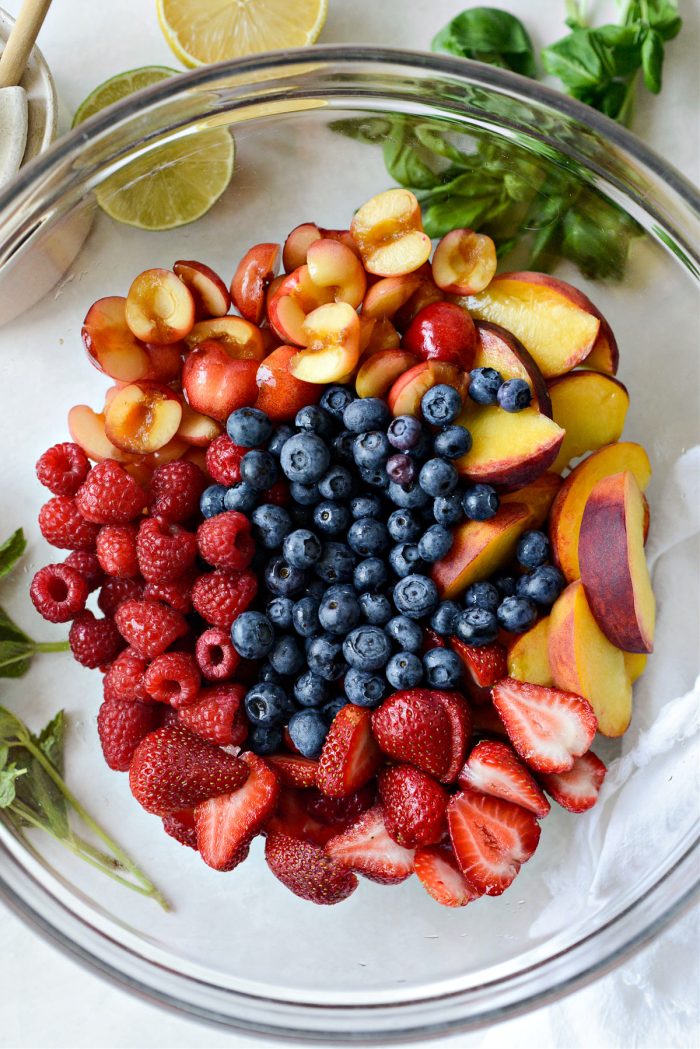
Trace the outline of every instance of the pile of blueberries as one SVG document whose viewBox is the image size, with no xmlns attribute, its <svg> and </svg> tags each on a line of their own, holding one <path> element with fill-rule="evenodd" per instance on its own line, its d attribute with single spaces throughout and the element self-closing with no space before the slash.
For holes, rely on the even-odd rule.
<svg viewBox="0 0 700 1049">
<path fill-rule="evenodd" d="M 547 563 L 549 544 L 544 532 L 527 531 L 520 540 L 517 557 L 526 574 L 503 575 L 467 588 L 461 605 L 440 599 L 429 569 L 452 549 L 453 527 L 466 519 L 485 521 L 497 512 L 500 500 L 494 488 L 485 484 L 463 485 L 453 462 L 468 452 L 473 441 L 468 430 L 456 422 L 463 408 L 459 392 L 446 384 L 428 389 L 421 402 L 422 421 L 409 415 L 392 418 L 384 400 L 358 397 L 344 385 L 327 387 L 319 403 L 300 409 L 293 425 L 273 425 L 265 413 L 252 407 L 235 410 L 227 421 L 227 434 L 236 445 L 252 449 L 240 460 L 241 481 L 229 488 L 213 484 L 202 496 L 201 509 L 205 518 L 229 509 L 249 515 L 258 546 L 253 566 L 258 573 L 263 611 L 247 610 L 236 619 L 231 630 L 233 645 L 243 658 L 262 661 L 256 684 L 246 693 L 245 708 L 252 727 L 248 745 L 259 754 L 273 753 L 280 747 L 285 724 L 295 748 L 307 757 L 318 757 L 333 717 L 348 702 L 373 709 L 394 689 L 458 687 L 464 671 L 460 658 L 448 647 L 431 646 L 425 628 L 479 647 L 495 640 L 500 628 L 516 633 L 526 631 L 557 597 L 564 583 L 560 571 Z M 472 371 L 469 394 L 477 403 L 499 403 L 504 410 L 519 411 L 530 403 L 530 389 L 521 379 L 504 382 L 491 368 Z M 292 500 L 289 508 L 261 502 L 264 492 L 283 477 L 289 482 Z"/>
</svg>

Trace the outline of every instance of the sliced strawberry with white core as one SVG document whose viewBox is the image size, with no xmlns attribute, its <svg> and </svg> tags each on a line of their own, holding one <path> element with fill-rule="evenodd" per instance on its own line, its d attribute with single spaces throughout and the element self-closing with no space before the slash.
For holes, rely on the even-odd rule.
<svg viewBox="0 0 700 1049">
<path fill-rule="evenodd" d="M 462 873 L 451 846 L 443 844 L 426 846 L 416 849 L 415 858 L 415 873 L 426 891 L 441 905 L 451 907 L 462 907 L 481 896 L 469 884 Z"/>
<path fill-rule="evenodd" d="M 350 828 L 330 840 L 326 846 L 327 854 L 349 869 L 381 884 L 398 884 L 413 874 L 415 850 L 402 847 L 392 840 L 386 831 L 380 806 L 377 805 L 363 813 Z"/>
<path fill-rule="evenodd" d="M 340 798 L 350 794 L 364 786 L 374 775 L 381 761 L 381 755 L 371 731 L 371 714 L 367 709 L 348 704 L 339 711 L 330 727 L 319 759 L 317 775 L 317 785 L 322 792 L 330 797 Z"/>
<path fill-rule="evenodd" d="M 244 787 L 232 793 L 213 798 L 196 806 L 195 819 L 198 847 L 203 860 L 216 870 L 231 870 L 246 858 L 250 843 L 274 810 L 279 794 L 279 783 L 277 777 L 265 761 L 251 752 L 246 752 L 240 757 L 249 767 L 250 771 Z"/>
<path fill-rule="evenodd" d="M 492 896 L 502 894 L 518 874 L 521 866 L 534 852 L 539 840 L 540 828 L 533 814 L 519 806 L 503 800 L 472 791 L 455 794 L 448 807 L 448 823 L 452 845 L 460 867 L 466 879 L 475 892 Z"/>
<path fill-rule="evenodd" d="M 607 771 L 605 764 L 591 751 L 575 759 L 572 768 L 562 773 L 542 774 L 540 780 L 545 789 L 559 805 L 573 813 L 583 813 L 594 806 Z"/>
<path fill-rule="evenodd" d="M 493 687 L 493 703 L 503 722 L 514 749 L 534 771 L 545 773 L 562 772 L 571 768 L 575 757 L 580 756 L 589 749 L 597 728 L 597 719 L 589 701 L 573 693 L 519 681 L 512 678 L 505 678 Z"/>
<path fill-rule="evenodd" d="M 518 804 L 532 812 L 539 818 L 543 818 L 550 810 L 550 806 L 542 791 L 528 770 L 516 756 L 510 746 L 499 741 L 483 740 L 475 746 L 460 773 L 458 779 L 459 786 L 465 789 L 471 789 Z"/>
<path fill-rule="evenodd" d="M 485 646 L 473 646 L 467 645 L 459 639 L 452 637 L 449 642 L 451 647 L 460 658 L 464 666 L 468 681 L 478 688 L 489 688 L 506 676 L 508 672 L 507 659 L 507 653 L 505 647 L 497 641 Z"/>
<path fill-rule="evenodd" d="M 309 812 L 306 803 L 306 790 L 282 787 L 275 812 L 268 820 L 265 827 L 265 833 L 280 833 L 324 846 L 330 839 L 338 834 L 340 828 L 325 825 Z"/>
</svg>

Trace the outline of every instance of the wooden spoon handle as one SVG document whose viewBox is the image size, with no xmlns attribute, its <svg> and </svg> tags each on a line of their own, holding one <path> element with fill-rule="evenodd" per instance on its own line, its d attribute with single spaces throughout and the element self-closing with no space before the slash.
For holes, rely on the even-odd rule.
<svg viewBox="0 0 700 1049">
<path fill-rule="evenodd" d="M 31 51 L 52 0 L 24 0 L 17 18 L 6 45 L 0 57 L 0 88 L 17 85 L 22 77 Z"/>
</svg>

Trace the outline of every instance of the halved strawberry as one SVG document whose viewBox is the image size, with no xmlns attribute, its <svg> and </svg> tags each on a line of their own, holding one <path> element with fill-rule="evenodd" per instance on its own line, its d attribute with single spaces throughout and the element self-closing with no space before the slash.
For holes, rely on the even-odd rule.
<svg viewBox="0 0 700 1049">
<path fill-rule="evenodd" d="M 543 818 L 550 810 L 550 806 L 542 791 L 530 773 L 507 744 L 493 740 L 483 740 L 475 746 L 459 774 L 458 781 L 459 786 L 464 789 L 471 789 L 518 804 L 532 812 L 539 818 Z"/>
<path fill-rule="evenodd" d="M 441 692 L 433 693 L 443 707 L 449 719 L 451 728 L 450 747 L 450 760 L 444 773 L 440 778 L 442 782 L 451 783 L 455 781 L 464 760 L 466 750 L 472 727 L 471 709 L 462 695 L 456 692 Z"/>
<path fill-rule="evenodd" d="M 356 822 L 343 832 L 333 837 L 326 845 L 327 854 L 349 869 L 381 884 L 398 884 L 410 876 L 414 868 L 414 850 L 405 848 L 395 842 L 386 831 L 380 806 L 376 805 L 362 814 Z"/>
<path fill-rule="evenodd" d="M 504 724 L 510 740 L 518 755 L 534 770 L 541 773 L 563 772 L 571 768 L 575 758 L 585 753 L 589 748 L 597 729 L 597 719 L 589 701 L 573 693 L 519 681 L 512 678 L 506 678 L 493 687 L 493 703 Z"/>
<path fill-rule="evenodd" d="M 545 789 L 559 805 L 573 813 L 583 813 L 594 806 L 607 771 L 606 766 L 591 750 L 584 754 L 575 758 L 572 768 L 560 773 L 540 774 L 540 780 Z"/>
<path fill-rule="evenodd" d="M 335 828 L 335 833 L 353 823 L 360 815 L 374 804 L 376 792 L 374 784 L 368 784 L 359 790 L 342 798 L 331 798 L 315 790 L 306 790 L 302 797 L 302 801 L 307 811 L 315 818 L 325 825 Z"/>
<path fill-rule="evenodd" d="M 316 786 L 318 762 L 301 756 L 289 754 L 278 754 L 269 756 L 267 760 L 276 773 L 282 786 L 288 787 L 309 788 Z"/>
<path fill-rule="evenodd" d="M 468 684 L 474 686 L 478 689 L 489 688 L 508 675 L 507 654 L 505 647 L 497 641 L 484 646 L 469 646 L 456 637 L 450 637 L 450 646 L 460 658 L 465 668 L 465 678 Z"/>
<path fill-rule="evenodd" d="M 331 905 L 342 901 L 354 892 L 358 885 L 357 878 L 347 868 L 331 859 L 320 846 L 279 832 L 269 832 L 265 848 L 265 858 L 272 873 L 292 892 L 301 898 L 320 905 Z"/>
<path fill-rule="evenodd" d="M 260 831 L 276 805 L 279 793 L 279 783 L 275 774 L 262 758 L 248 751 L 240 756 L 250 770 L 244 788 L 198 804 L 195 810 L 195 821 L 198 848 L 205 863 L 217 870 L 231 870 L 246 858 L 251 841 Z"/>
<path fill-rule="evenodd" d="M 448 807 L 448 824 L 453 848 L 463 875 L 476 893 L 494 896 L 502 894 L 515 878 L 521 866 L 534 852 L 539 840 L 540 828 L 533 814 L 510 802 L 469 790 L 454 795 Z"/>
<path fill-rule="evenodd" d="M 446 644 L 444 638 L 430 627 L 425 627 L 423 633 L 422 653 L 424 654 L 435 648 L 445 648 Z"/>
<path fill-rule="evenodd" d="M 193 808 L 188 808 L 166 815 L 162 819 L 164 829 L 167 834 L 183 845 L 198 851 Z"/>
<path fill-rule="evenodd" d="M 378 782 L 382 814 L 387 832 L 393 840 L 407 848 L 437 843 L 443 839 L 446 829 L 446 812 L 448 796 L 444 788 L 425 772 L 409 765 L 389 766 L 380 772 Z"/>
<path fill-rule="evenodd" d="M 505 739 L 508 738 L 505 726 L 498 713 L 489 699 L 488 703 L 473 706 L 472 711 L 472 730 L 474 734 L 481 736 L 485 735 L 492 736 L 499 736 Z"/>
<path fill-rule="evenodd" d="M 461 907 L 478 898 L 480 894 L 475 891 L 464 878 L 451 846 L 447 844 L 423 846 L 415 850 L 415 873 L 426 891 L 440 904 L 450 907 Z"/>
<path fill-rule="evenodd" d="M 281 833 L 315 843 L 322 846 L 338 833 L 338 827 L 325 825 L 308 812 L 305 802 L 305 790 L 290 788 L 281 788 L 276 809 L 268 820 L 264 829 L 265 833 Z"/>
<path fill-rule="evenodd" d="M 418 688 L 394 693 L 372 713 L 372 730 L 381 750 L 390 757 L 414 765 L 439 779 L 443 778 L 453 763 L 452 743 L 453 727 L 451 718 L 440 699 L 441 693 L 432 690 Z"/>
<path fill-rule="evenodd" d="M 370 711 L 364 708 L 348 704 L 337 713 L 329 730 L 320 755 L 317 774 L 317 785 L 322 792 L 330 797 L 338 798 L 347 796 L 367 784 L 375 774 L 381 762 L 381 755 L 372 733 Z"/>
</svg>

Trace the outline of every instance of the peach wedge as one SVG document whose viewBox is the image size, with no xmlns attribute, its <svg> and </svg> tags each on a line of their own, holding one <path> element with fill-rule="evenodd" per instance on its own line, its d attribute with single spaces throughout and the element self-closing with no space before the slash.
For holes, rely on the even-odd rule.
<svg viewBox="0 0 700 1049">
<path fill-rule="evenodd" d="M 548 649 L 549 617 L 544 617 L 529 630 L 515 639 L 508 649 L 508 675 L 519 680 L 551 688 L 554 683 L 549 662 Z"/>
<path fill-rule="evenodd" d="M 629 395 L 624 385 L 614 378 L 596 371 L 577 370 L 552 381 L 549 387 L 553 416 L 556 423 L 565 430 L 565 437 L 552 469 L 560 473 L 573 459 L 619 440 L 624 428 L 629 402 Z"/>
<path fill-rule="evenodd" d="M 455 462 L 459 475 L 473 482 L 482 482 L 516 488 L 530 483 L 551 466 L 564 439 L 564 431 L 546 416 L 531 408 L 515 413 L 506 412 L 497 406 L 467 408 L 458 421 L 471 431 L 473 442 L 470 451 Z"/>
<path fill-rule="evenodd" d="M 417 271 L 428 259 L 432 249 L 431 240 L 423 230 L 420 206 L 414 194 L 402 188 L 385 191 L 373 197 L 358 209 L 353 218 L 350 231 L 358 248 L 367 271 L 378 276 L 397 276 Z"/>
<path fill-rule="evenodd" d="M 551 402 L 545 379 L 532 356 L 512 333 L 499 325 L 484 321 L 476 321 L 476 328 L 478 338 L 473 367 L 490 367 L 499 372 L 504 379 L 521 378 L 528 382 L 533 394 L 532 406 L 545 415 L 552 416 Z"/>
<path fill-rule="evenodd" d="M 454 540 L 450 552 L 442 559 L 433 565 L 431 576 L 436 585 L 441 599 L 454 599 L 473 583 L 487 578 L 496 571 L 504 567 L 513 556 L 519 538 L 530 525 L 531 515 L 529 508 L 521 502 L 502 505 L 494 516 L 488 521 L 466 521 L 454 529 Z"/>
<path fill-rule="evenodd" d="M 545 472 L 530 484 L 511 492 L 500 495 L 500 506 L 513 503 L 524 503 L 530 511 L 531 520 L 528 527 L 535 528 L 541 527 L 546 520 L 555 498 L 563 483 L 559 476 L 550 472 Z"/>
<path fill-rule="evenodd" d="M 600 321 L 600 328 L 595 342 L 589 354 L 581 363 L 586 368 L 611 375 L 616 375 L 619 364 L 619 350 L 615 337 L 609 324 L 602 315 L 598 314 Z"/>
</svg>

